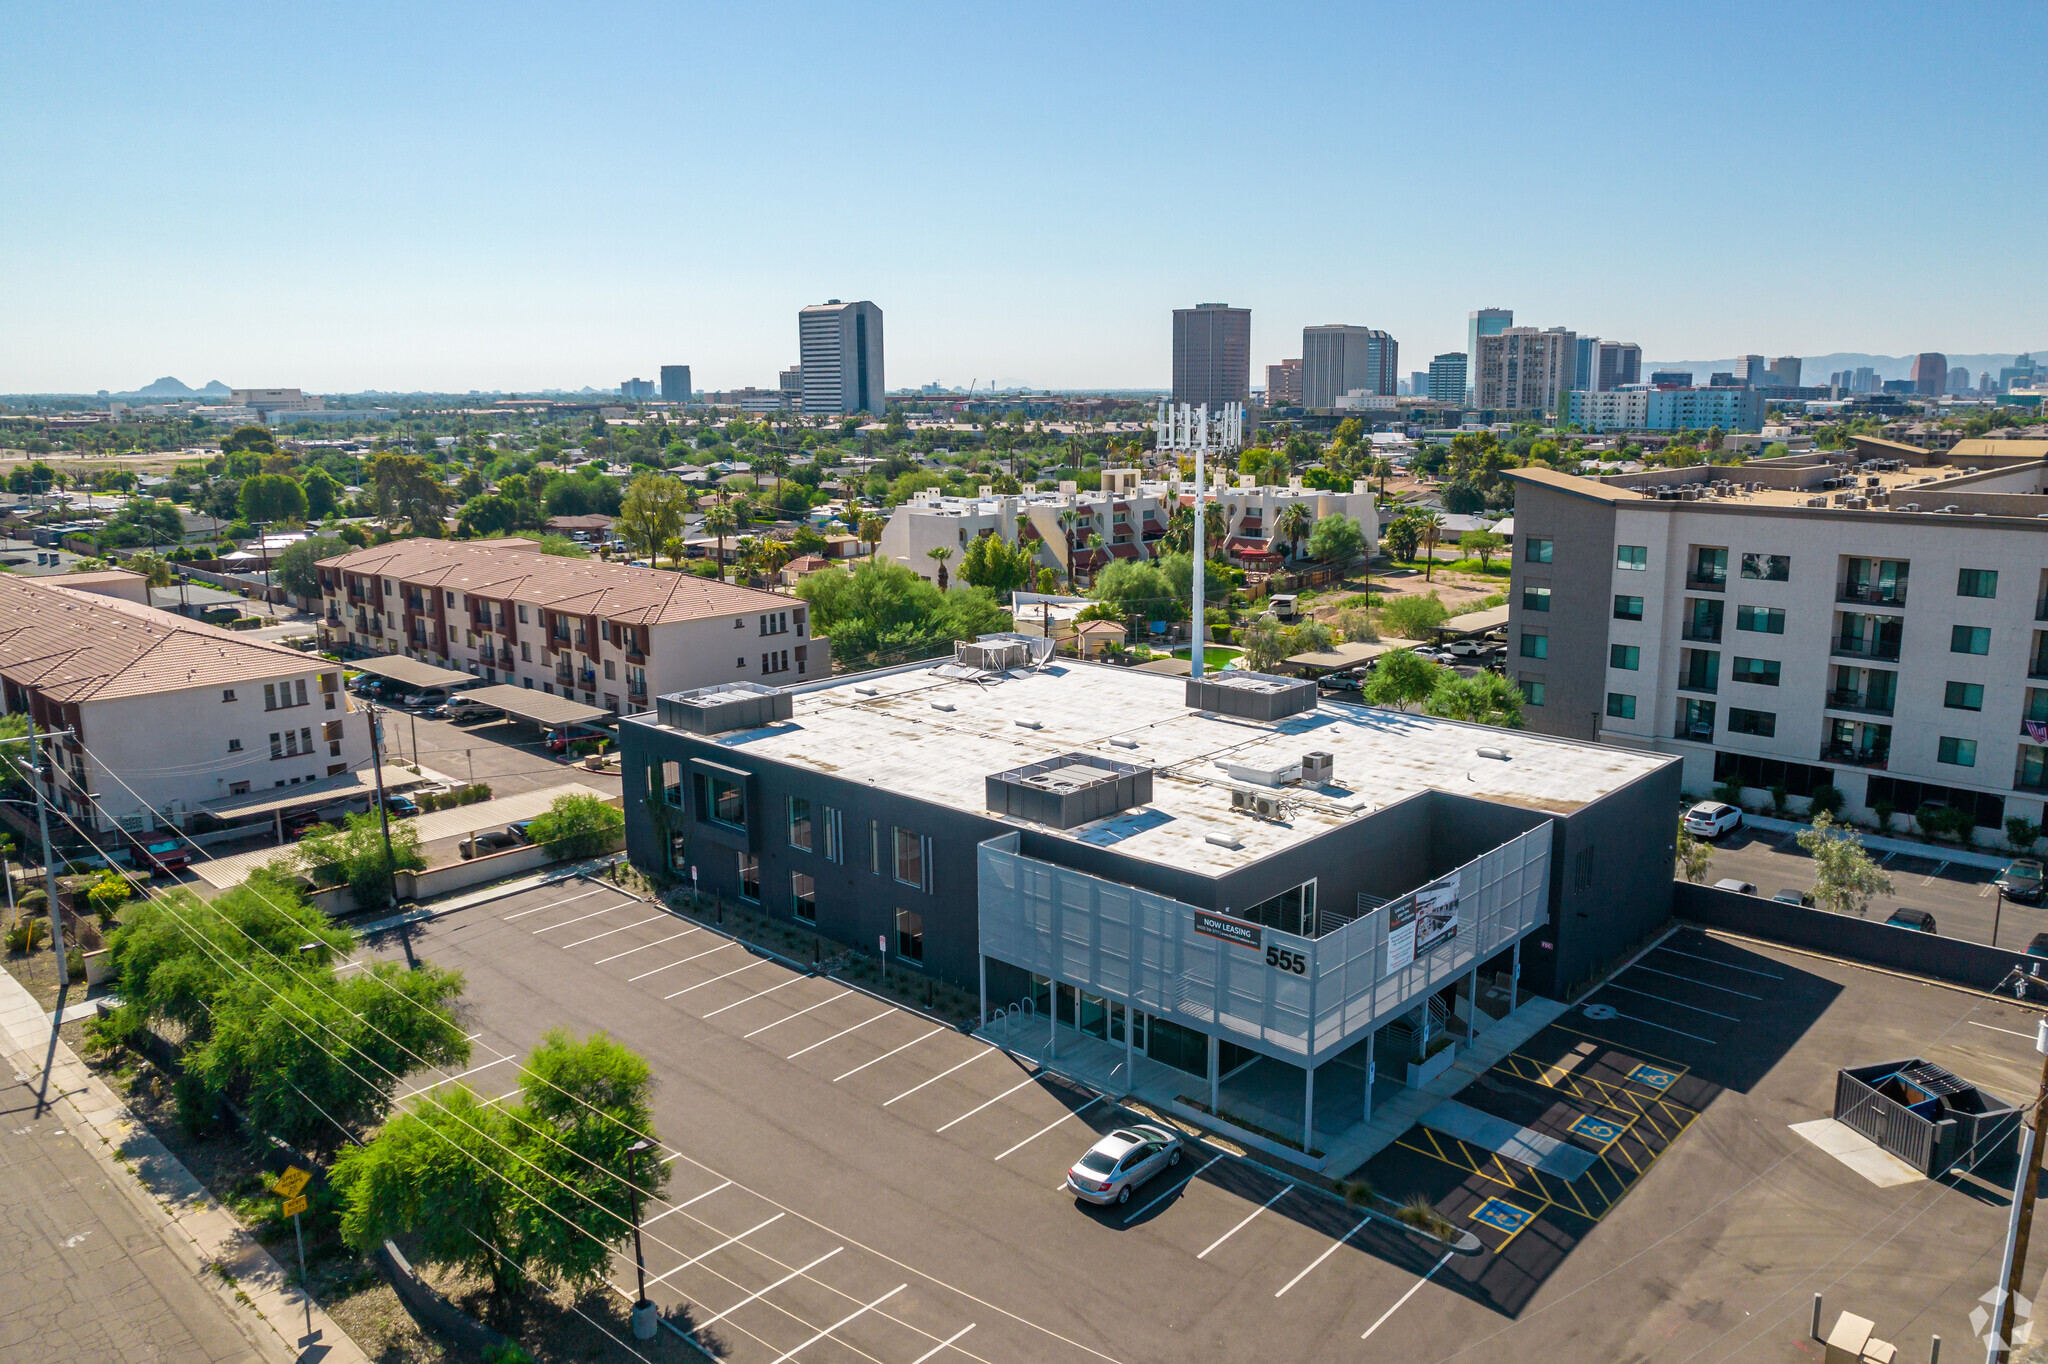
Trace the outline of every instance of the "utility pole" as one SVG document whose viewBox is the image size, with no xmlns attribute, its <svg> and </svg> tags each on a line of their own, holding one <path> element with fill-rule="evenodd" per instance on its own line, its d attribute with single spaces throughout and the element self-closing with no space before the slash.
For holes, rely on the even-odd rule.
<svg viewBox="0 0 2048 1364">
<path fill-rule="evenodd" d="M 62 928 L 61 913 L 49 832 L 46 784 L 43 778 L 36 724 L 32 709 L 27 718 L 27 731 L 32 782 L 36 793 L 38 821 L 41 840 L 52 945 L 55 952 L 60 990 L 68 988 L 70 982 Z"/>
<path fill-rule="evenodd" d="M 393 881 L 393 893 L 395 898 L 395 869 L 389 833 L 388 812 L 386 808 L 382 772 L 379 710 L 373 703 L 367 706 L 372 747 L 375 796 L 387 868 L 387 876 Z"/>
<path fill-rule="evenodd" d="M 2002 1268 L 2000 1290 L 1987 1336 L 1987 1364 L 2006 1364 L 2010 1357 L 2009 1337 L 2014 1328 L 2014 1309 L 2024 1275 L 2036 1190 L 2043 1162 L 2041 1135 L 2044 1118 L 2048 1118 L 2048 1017 L 2037 1023 L 2036 1050 L 2044 1056 L 2042 1079 L 2029 1117 L 2023 1121 L 2018 1173 Z"/>
</svg>

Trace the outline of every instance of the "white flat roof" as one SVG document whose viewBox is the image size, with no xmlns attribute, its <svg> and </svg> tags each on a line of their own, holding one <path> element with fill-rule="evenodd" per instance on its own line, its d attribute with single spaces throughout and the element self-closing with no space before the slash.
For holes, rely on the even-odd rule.
<svg viewBox="0 0 2048 1364">
<path fill-rule="evenodd" d="M 927 665 L 851 676 L 795 693 L 793 720 L 710 739 L 742 756 L 757 756 L 1032 828 L 986 810 L 985 777 L 1062 753 L 1081 752 L 1155 768 L 1153 803 L 1069 830 L 1046 832 L 1214 876 L 1243 867 L 1423 790 L 1439 789 L 1544 811 L 1568 813 L 1675 760 L 1669 757 L 1336 702 L 1270 724 L 1191 710 L 1185 704 L 1185 680 L 1123 667 L 1060 661 L 1039 671 L 1013 673 L 978 682 L 937 677 Z M 1281 765 L 1318 750 L 1333 754 L 1333 784 L 1278 787 L 1290 807 L 1281 820 L 1262 820 L 1231 809 L 1232 789 L 1259 789 L 1233 782 L 1218 764 Z M 1507 760 L 1479 756 L 1481 747 L 1505 750 Z"/>
</svg>

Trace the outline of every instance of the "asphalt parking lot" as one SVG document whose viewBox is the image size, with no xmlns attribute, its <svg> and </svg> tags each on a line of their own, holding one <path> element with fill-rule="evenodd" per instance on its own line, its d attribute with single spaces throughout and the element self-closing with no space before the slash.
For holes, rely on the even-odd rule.
<svg viewBox="0 0 2048 1364">
<path fill-rule="evenodd" d="M 472 907 L 417 929 L 414 950 L 466 973 L 475 1054 L 462 1080 L 490 1099 L 518 1093 L 518 1058 L 551 1026 L 610 1031 L 655 1066 L 658 1133 L 672 1155 L 667 1193 L 647 1213 L 652 1297 L 736 1359 L 1012 1360 L 1352 1359 L 1377 1354 L 1436 1361 L 1504 1347 L 1528 1357 L 1784 1359 L 1804 1330 L 1811 1291 L 1877 1320 L 1889 1339 L 1962 1338 L 1971 1301 L 1994 1273 L 2004 1194 L 1968 1178 L 1879 1190 L 1786 1128 L 1828 1112 L 1836 1066 L 1919 1052 L 2010 1094 L 2028 1085 L 2031 1015 L 2017 1007 L 1684 929 L 1465 1090 L 1461 1102 L 1588 1149 L 1588 1172 L 1568 1180 L 1413 1129 L 1365 1170 L 1384 1194 L 1422 1193 L 1488 1247 L 1460 1258 L 1226 1151 L 1200 1144 L 1122 1207 L 1087 1208 L 1059 1189 L 1065 1169 L 1098 1132 L 1130 1118 L 1102 1098 L 937 1022 L 755 955 L 701 925 L 597 883 L 567 882 Z M 631 1263 L 618 1264 L 611 1280 L 630 1297 Z M 366 947 L 363 956 L 402 954 L 396 942 Z"/>
<path fill-rule="evenodd" d="M 1932 913 L 1941 935 L 1990 944 L 1996 918 L 1997 945 L 2023 951 L 2034 934 L 2048 931 L 2048 907 L 1999 899 L 1992 884 L 1996 871 L 1946 860 L 1939 847 L 1929 845 L 1924 855 L 1893 853 L 1877 859 L 1894 881 L 1894 893 L 1873 898 L 1867 917 L 1881 923 L 1894 909 L 1907 906 Z M 1797 844 L 1795 836 L 1744 826 L 1713 844 L 1714 854 L 1706 883 L 1729 877 L 1750 882 L 1767 898 L 1782 889 L 1810 891 L 1813 883 L 1811 859 Z"/>
<path fill-rule="evenodd" d="M 458 782 L 488 782 L 495 795 L 501 796 L 577 782 L 617 794 L 619 779 L 615 771 L 593 772 L 546 751 L 540 733 L 532 724 L 504 720 L 461 725 L 379 703 L 385 717 L 384 735 L 392 760 L 416 761 Z"/>
</svg>

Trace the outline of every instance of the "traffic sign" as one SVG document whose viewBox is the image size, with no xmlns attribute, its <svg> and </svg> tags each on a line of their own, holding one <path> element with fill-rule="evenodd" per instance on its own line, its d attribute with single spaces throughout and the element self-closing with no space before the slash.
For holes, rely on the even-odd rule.
<svg viewBox="0 0 2048 1364">
<path fill-rule="evenodd" d="M 309 1172 L 296 1166 L 290 1166 L 278 1179 L 275 1188 L 276 1192 L 289 1199 L 295 1198 L 301 1194 L 312 1177 Z"/>
<path fill-rule="evenodd" d="M 292 1216 L 305 1212 L 308 1208 L 310 1202 L 304 1194 L 285 1197 L 282 1207 L 282 1214 L 288 1216 Z"/>
</svg>

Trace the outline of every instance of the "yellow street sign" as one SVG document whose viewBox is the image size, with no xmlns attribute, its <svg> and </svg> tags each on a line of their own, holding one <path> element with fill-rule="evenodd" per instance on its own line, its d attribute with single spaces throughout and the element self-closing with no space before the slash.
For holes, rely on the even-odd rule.
<svg viewBox="0 0 2048 1364">
<path fill-rule="evenodd" d="M 290 1216 L 302 1213 L 308 1209 L 309 1199 L 303 1195 L 296 1195 L 285 1198 L 282 1207 L 283 1215 Z"/>
<path fill-rule="evenodd" d="M 294 1198 L 301 1194 L 311 1178 L 309 1171 L 291 1165 L 279 1178 L 275 1186 L 275 1191 L 287 1198 Z"/>
</svg>

